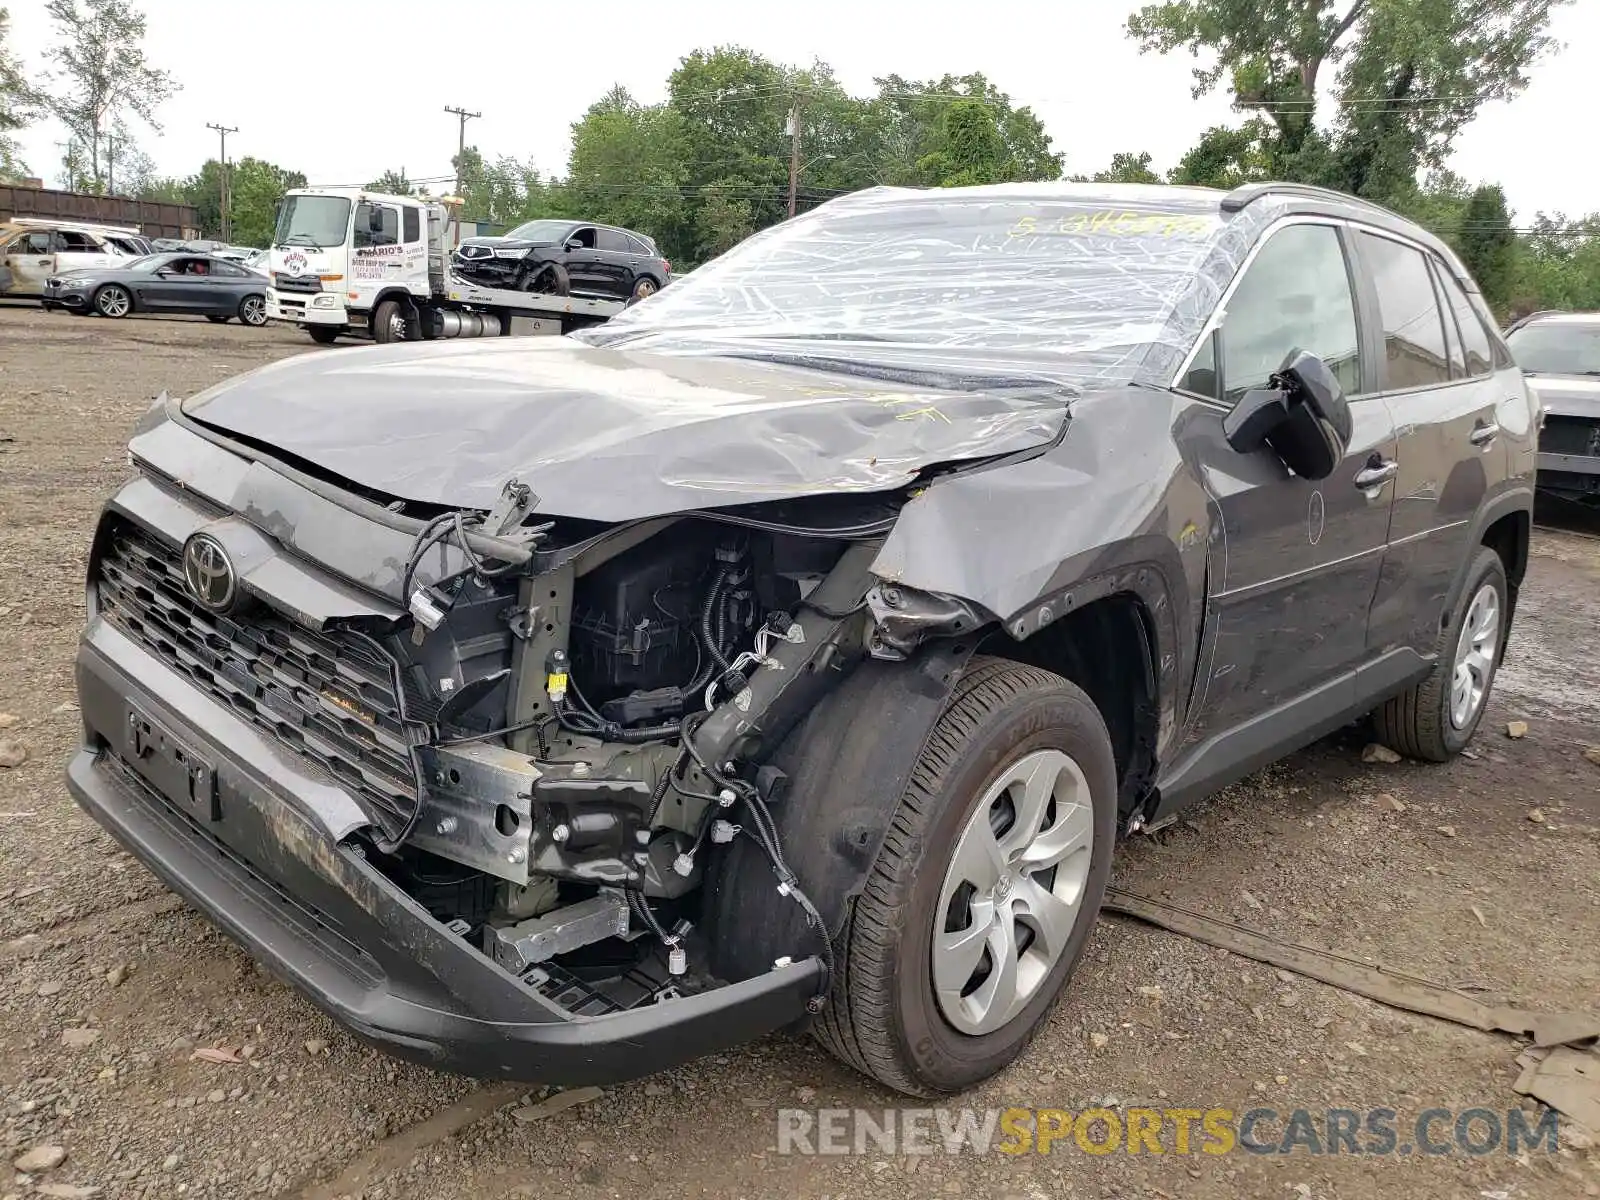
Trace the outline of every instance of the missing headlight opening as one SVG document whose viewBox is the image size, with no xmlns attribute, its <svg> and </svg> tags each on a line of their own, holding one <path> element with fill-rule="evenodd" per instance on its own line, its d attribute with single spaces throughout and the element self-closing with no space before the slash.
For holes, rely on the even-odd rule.
<svg viewBox="0 0 1600 1200">
<path fill-rule="evenodd" d="M 535 496 L 512 480 L 492 513 L 440 512 L 417 531 L 400 581 L 409 614 L 380 642 L 402 677 L 400 693 L 409 700 L 406 752 L 421 783 L 412 813 L 374 809 L 372 843 L 392 878 L 501 966 L 537 983 L 577 980 L 607 1004 L 622 1008 L 716 984 L 711 951 L 699 936 L 701 896 L 710 849 L 741 841 L 768 863 L 776 892 L 798 906 L 809 940 L 788 948 L 791 960 L 817 956 L 825 966 L 809 1007 L 820 1011 L 832 971 L 832 949 L 822 917 L 786 861 L 772 807 L 782 804 L 787 776 L 766 760 L 822 693 L 881 642 L 868 596 L 877 581 L 867 571 L 878 542 L 760 521 L 742 524 L 711 516 L 661 519 L 574 542 L 560 523 L 538 520 Z M 896 626 L 895 646 L 907 647 L 904 616 Z M 356 702 L 334 694 L 339 711 L 357 712 Z"/>
</svg>

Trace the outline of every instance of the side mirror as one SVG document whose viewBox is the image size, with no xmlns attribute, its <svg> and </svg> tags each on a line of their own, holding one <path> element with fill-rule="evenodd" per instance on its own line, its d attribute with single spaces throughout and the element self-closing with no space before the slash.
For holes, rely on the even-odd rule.
<svg viewBox="0 0 1600 1200">
<path fill-rule="evenodd" d="M 585 248 L 583 243 L 576 239 L 570 239 L 565 244 L 564 249 L 570 252 L 580 250 Z"/>
<path fill-rule="evenodd" d="M 382 209 L 375 207 L 370 207 L 368 212 L 367 229 L 370 234 L 380 234 L 384 231 L 383 214 Z"/>
<path fill-rule="evenodd" d="M 1325 363 L 1314 355 L 1296 349 L 1289 354 L 1280 370 L 1271 377 L 1269 387 L 1248 391 L 1224 418 L 1223 429 L 1230 446 L 1241 453 L 1250 453 L 1267 444 L 1290 470 L 1302 478 L 1317 480 L 1330 476 L 1346 454 L 1352 434 L 1352 417 L 1339 383 Z"/>
</svg>

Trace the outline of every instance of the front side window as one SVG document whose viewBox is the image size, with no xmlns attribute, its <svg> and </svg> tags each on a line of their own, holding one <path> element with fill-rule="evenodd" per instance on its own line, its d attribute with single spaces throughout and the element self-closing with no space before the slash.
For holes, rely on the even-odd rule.
<svg viewBox="0 0 1600 1200">
<path fill-rule="evenodd" d="M 12 241 L 7 248 L 7 253 L 16 254 L 47 254 L 51 252 L 51 241 L 50 234 L 46 232 L 30 232 Z"/>
<path fill-rule="evenodd" d="M 1436 261 L 1435 272 L 1446 301 L 1453 311 L 1464 351 L 1467 377 L 1476 377 L 1490 373 L 1493 369 L 1493 354 L 1490 341 L 1479 314 L 1448 269 Z"/>
<path fill-rule="evenodd" d="M 353 246 L 396 245 L 399 240 L 399 223 L 397 211 L 392 207 L 364 202 L 356 206 L 353 230 Z"/>
<path fill-rule="evenodd" d="M 1384 333 L 1387 391 L 1448 383 L 1450 370 L 1443 319 L 1423 252 L 1387 238 L 1361 232 L 1359 236 L 1363 257 L 1374 277 Z"/>
<path fill-rule="evenodd" d="M 1282 368 L 1292 352 L 1303 351 L 1319 357 L 1330 369 L 1348 395 L 1361 391 L 1361 368 L 1354 297 L 1338 231 L 1330 225 L 1292 224 L 1273 233 L 1249 266 L 1228 303 L 1221 330 L 1223 398 L 1232 403 L 1250 389 L 1268 386 L 1270 376 Z"/>
</svg>

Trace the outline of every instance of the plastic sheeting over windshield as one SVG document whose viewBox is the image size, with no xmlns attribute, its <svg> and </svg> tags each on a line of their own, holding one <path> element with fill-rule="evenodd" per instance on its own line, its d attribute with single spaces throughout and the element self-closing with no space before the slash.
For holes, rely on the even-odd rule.
<svg viewBox="0 0 1600 1200">
<path fill-rule="evenodd" d="M 1194 340 L 1260 224 L 1222 215 L 1217 192 L 1132 185 L 1013 184 L 963 189 L 873 189 L 841 198 L 755 236 L 600 327 L 573 335 L 590 344 L 671 353 L 743 356 L 863 373 L 903 372 L 941 377 L 947 386 L 990 385 L 1003 378 L 1045 379 L 1080 387 L 1167 381 Z"/>
</svg>

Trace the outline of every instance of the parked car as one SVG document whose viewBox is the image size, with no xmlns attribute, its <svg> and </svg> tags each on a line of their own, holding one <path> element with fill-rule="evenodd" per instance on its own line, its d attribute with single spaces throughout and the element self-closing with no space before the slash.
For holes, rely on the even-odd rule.
<svg viewBox="0 0 1600 1200">
<path fill-rule="evenodd" d="M 45 309 L 62 308 L 79 314 L 121 318 L 133 313 L 189 313 L 205 316 L 214 323 L 224 323 L 235 317 L 251 327 L 266 324 L 266 279 L 239 264 L 205 255 L 179 252 L 156 254 L 105 267 L 75 271 L 48 278 L 42 300 Z"/>
<path fill-rule="evenodd" d="M 1600 508 L 1600 313 L 1538 312 L 1511 325 L 1505 337 L 1519 366 L 1524 370 L 1545 414 L 1539 442 L 1538 486 L 1544 492 L 1562 499 Z"/>
<path fill-rule="evenodd" d="M 259 255 L 265 252 L 252 247 L 225 245 L 213 251 L 214 256 L 230 261 L 243 262 L 255 255 Z"/>
<path fill-rule="evenodd" d="M 142 240 L 135 231 L 111 227 L 27 219 L 12 222 L 0 228 L 0 295 L 8 297 L 36 297 L 42 295 L 51 276 L 75 270 L 108 267 L 125 261 L 141 252 L 135 248 Z"/>
<path fill-rule="evenodd" d="M 241 265 L 259 274 L 270 275 L 270 251 L 266 249 L 256 249 L 249 252 L 241 261 Z"/>
<path fill-rule="evenodd" d="M 116 838 L 258 958 L 368 1040 L 436 1067 L 562 1084 L 615 1081 L 804 1022 L 840 1058 L 891 1087 L 922 1096 L 974 1086 L 1020 1054 L 1074 971 L 1099 913 L 1118 839 L 1163 825 L 1204 795 L 1354 720 L 1403 755 L 1441 762 L 1463 750 L 1483 720 L 1527 565 L 1537 410 L 1467 270 L 1443 242 L 1385 208 L 1318 189 L 1014 184 L 979 189 L 864 190 L 761 232 L 650 300 L 576 335 L 397 344 L 287 360 L 153 408 L 129 447 L 139 475 L 108 503 L 94 538 L 77 675 L 85 744 L 68 769 L 72 794 Z"/>
<path fill-rule="evenodd" d="M 473 237 L 464 239 L 452 254 L 452 267 L 463 278 L 483 286 L 566 295 L 572 293 L 640 300 L 654 294 L 672 280 L 670 263 L 662 256 L 654 241 L 645 235 L 615 227 L 562 220 L 534 220 L 517 227 L 500 237 Z"/>
</svg>

